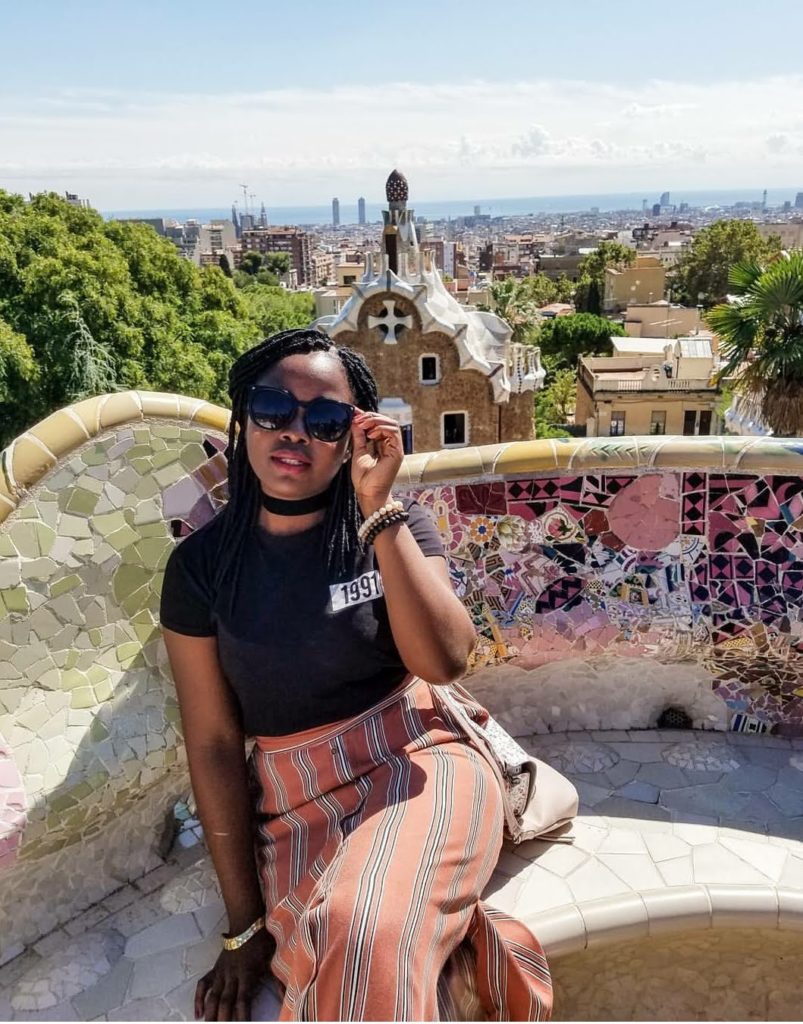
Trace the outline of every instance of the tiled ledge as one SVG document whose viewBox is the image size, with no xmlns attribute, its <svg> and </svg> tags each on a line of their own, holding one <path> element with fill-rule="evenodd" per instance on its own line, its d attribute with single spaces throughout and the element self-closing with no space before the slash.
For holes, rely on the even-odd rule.
<svg viewBox="0 0 803 1024">
<path fill-rule="evenodd" d="M 803 440 L 725 436 L 695 437 L 635 437 L 555 439 L 504 443 L 407 455 L 397 480 L 401 487 L 458 480 L 466 481 L 514 474 L 579 472 L 600 470 L 640 472 L 676 469 L 701 469 L 736 472 L 778 472 L 803 475 Z M 0 455 L 0 523 L 17 505 L 18 495 L 37 481 L 63 457 L 111 427 L 147 419 L 172 420 L 226 431 L 230 411 L 209 402 L 171 394 L 142 391 L 129 391 L 90 398 L 54 413 L 17 438 Z"/>
<path fill-rule="evenodd" d="M 713 884 L 676 886 L 587 901 L 528 916 L 526 923 L 539 938 L 549 956 L 554 958 L 609 944 L 712 928 L 754 928 L 803 931 L 803 890 L 766 886 Z"/>
</svg>

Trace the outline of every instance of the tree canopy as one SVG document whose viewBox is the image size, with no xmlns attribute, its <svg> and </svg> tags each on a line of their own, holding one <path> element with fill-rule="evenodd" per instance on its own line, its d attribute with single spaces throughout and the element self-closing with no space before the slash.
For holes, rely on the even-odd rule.
<svg viewBox="0 0 803 1024">
<path fill-rule="evenodd" d="M 760 235 L 753 221 L 733 220 L 720 220 L 696 232 L 690 246 L 682 252 L 670 275 L 669 282 L 674 300 L 688 306 L 700 305 L 708 307 L 724 301 L 728 292 L 729 271 L 738 263 L 765 261 L 780 252 L 780 241 L 776 236 L 766 240 Z"/>
<path fill-rule="evenodd" d="M 542 323 L 538 340 L 542 355 L 549 358 L 551 364 L 556 369 L 575 369 L 579 355 L 609 355 L 612 349 L 610 338 L 614 336 L 621 336 L 626 333 L 622 325 L 589 313 L 577 313 L 571 315 L 555 317 Z"/>
<path fill-rule="evenodd" d="M 39 194 L 27 202 L 20 196 L 0 191 L 0 444 L 4 444 L 30 425 L 69 402 L 108 390 L 132 388 L 172 391 L 227 404 L 227 376 L 232 360 L 271 331 L 308 324 L 314 315 L 312 296 L 259 285 L 240 291 L 218 266 L 199 268 L 181 257 L 174 245 L 145 224 L 106 221 L 95 211 L 73 207 L 55 194 Z"/>
</svg>

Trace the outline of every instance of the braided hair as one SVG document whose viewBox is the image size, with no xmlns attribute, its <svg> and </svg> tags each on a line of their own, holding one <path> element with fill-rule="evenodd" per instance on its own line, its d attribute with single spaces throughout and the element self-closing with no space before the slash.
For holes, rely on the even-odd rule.
<svg viewBox="0 0 803 1024">
<path fill-rule="evenodd" d="M 340 359 L 356 403 L 363 411 L 378 411 L 378 394 L 376 381 L 362 356 L 346 348 L 338 348 L 327 335 L 311 327 L 284 331 L 270 337 L 246 352 L 235 361 L 229 372 L 229 392 L 232 402 L 227 448 L 229 501 L 220 514 L 223 518 L 219 557 L 215 581 L 218 588 L 230 573 L 234 574 L 234 591 L 239 573 L 243 546 L 248 535 L 257 525 L 261 503 L 261 485 L 249 462 L 246 446 L 249 389 L 266 370 L 290 355 L 327 352 Z M 330 574 L 336 581 L 348 578 L 353 571 L 359 548 L 357 534 L 361 516 L 351 478 L 350 460 L 341 466 L 332 483 L 331 500 L 326 511 L 321 551 Z"/>
</svg>

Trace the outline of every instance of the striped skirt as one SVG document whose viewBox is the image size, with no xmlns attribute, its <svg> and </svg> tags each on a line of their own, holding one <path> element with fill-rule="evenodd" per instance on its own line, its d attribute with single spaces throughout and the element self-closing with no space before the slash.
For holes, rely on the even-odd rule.
<svg viewBox="0 0 803 1024">
<path fill-rule="evenodd" d="M 281 1020 L 543 1020 L 551 1013 L 551 987 L 546 960 L 538 943 L 524 926 L 479 900 L 498 859 L 503 833 L 502 795 L 492 768 L 465 739 L 448 709 L 439 702 L 437 688 L 413 678 L 379 704 L 356 718 L 289 736 L 257 738 L 251 761 L 258 811 L 257 859 L 268 912 L 268 927 L 277 944 L 271 970 L 285 988 Z"/>
</svg>

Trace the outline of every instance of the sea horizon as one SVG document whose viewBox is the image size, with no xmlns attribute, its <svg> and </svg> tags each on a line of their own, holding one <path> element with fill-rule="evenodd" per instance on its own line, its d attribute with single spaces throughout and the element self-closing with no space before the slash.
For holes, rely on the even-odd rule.
<svg viewBox="0 0 803 1024">
<path fill-rule="evenodd" d="M 647 214 L 651 215 L 652 204 L 660 198 L 652 192 L 628 192 L 624 193 L 577 194 L 504 198 L 449 200 L 410 200 L 409 205 L 420 219 L 435 220 L 455 219 L 474 215 L 474 208 L 479 207 L 480 214 L 492 217 L 511 217 L 553 213 L 557 215 L 590 212 L 595 208 L 601 213 L 622 212 L 641 213 L 643 200 L 647 200 Z M 695 208 L 734 206 L 738 202 L 762 202 L 763 189 L 711 189 L 670 191 L 670 205 L 678 206 L 684 202 Z M 106 219 L 125 218 L 162 218 L 181 222 L 192 220 L 231 219 L 231 207 L 205 207 L 195 206 L 100 211 Z M 274 206 L 266 205 L 268 224 L 314 226 L 331 225 L 331 204 L 314 205 Z M 767 204 L 769 208 L 779 207 L 787 200 L 793 203 L 800 188 L 767 188 Z M 357 225 L 357 204 L 340 201 L 340 226 Z M 385 203 L 366 201 L 366 218 L 368 224 L 381 222 Z M 259 206 L 254 206 L 249 212 L 259 216 Z"/>
</svg>

